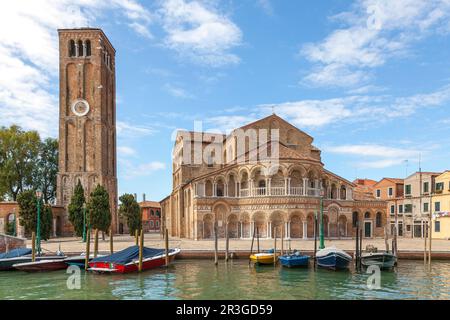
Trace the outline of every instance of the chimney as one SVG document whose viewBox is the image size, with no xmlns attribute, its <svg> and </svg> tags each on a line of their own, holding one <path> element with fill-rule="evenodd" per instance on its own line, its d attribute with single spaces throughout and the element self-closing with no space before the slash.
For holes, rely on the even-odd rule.
<svg viewBox="0 0 450 320">
<path fill-rule="evenodd" d="M 146 200 L 146 196 L 144 192 L 143 194 L 143 202 L 147 201 Z"/>
</svg>

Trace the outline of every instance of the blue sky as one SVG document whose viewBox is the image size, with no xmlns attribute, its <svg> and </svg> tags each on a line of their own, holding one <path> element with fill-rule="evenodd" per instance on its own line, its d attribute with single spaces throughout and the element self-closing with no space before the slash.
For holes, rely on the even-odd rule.
<svg viewBox="0 0 450 320">
<path fill-rule="evenodd" d="M 202 120 L 204 129 L 227 130 L 268 115 L 272 110 L 315 138 L 314 144 L 322 150 L 322 158 L 326 168 L 350 180 L 356 177 L 379 179 L 386 176 L 403 177 L 417 169 L 420 153 L 423 171 L 442 171 L 450 167 L 450 0 L 418 1 L 413 0 L 309 1 L 248 0 L 240 1 L 199 1 L 177 0 L 157 1 L 114 0 L 109 3 L 83 0 L 39 1 L 18 0 L 0 7 L 0 125 L 18 124 L 27 129 L 36 129 L 44 136 L 57 136 L 58 106 L 58 83 L 57 28 L 90 26 L 102 28 L 116 48 L 119 193 L 147 193 L 147 199 L 160 200 L 171 192 L 171 136 L 177 128 L 193 129 L 193 120 Z"/>
</svg>

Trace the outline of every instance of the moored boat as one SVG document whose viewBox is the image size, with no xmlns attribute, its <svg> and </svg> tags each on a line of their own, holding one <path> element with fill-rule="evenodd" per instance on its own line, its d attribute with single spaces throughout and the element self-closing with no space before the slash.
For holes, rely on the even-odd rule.
<svg viewBox="0 0 450 320">
<path fill-rule="evenodd" d="M 15 269 L 11 266 L 14 264 L 22 261 L 27 259 L 27 255 L 30 255 L 32 250 L 27 248 L 17 248 L 4 253 L 0 253 L 0 271 L 10 270 Z"/>
<path fill-rule="evenodd" d="M 139 246 L 135 245 L 108 256 L 94 258 L 89 263 L 88 271 L 91 271 L 99 273 L 127 273 L 139 271 Z M 144 246 L 143 250 L 142 271 L 165 265 L 166 261 L 165 249 L 148 248 Z M 169 262 L 173 262 L 177 254 L 181 251 L 179 248 L 169 249 Z"/>
<path fill-rule="evenodd" d="M 16 270 L 14 267 L 15 264 L 28 263 L 32 261 L 31 249 L 25 248 L 15 249 L 8 252 L 0 255 L 0 271 L 12 270 Z M 47 260 L 59 260 L 63 258 L 61 255 L 52 255 L 50 256 L 36 256 L 34 261 Z"/>
<path fill-rule="evenodd" d="M 64 260 L 65 257 L 59 257 L 59 259 L 45 260 L 47 259 L 40 260 L 33 262 L 29 262 L 14 264 L 13 267 L 18 270 L 28 272 L 40 272 L 53 271 L 65 269 L 67 268 L 67 265 Z"/>
<path fill-rule="evenodd" d="M 372 266 L 370 265 L 375 265 L 379 267 L 381 269 L 389 269 L 393 268 L 396 264 L 397 263 L 397 259 L 395 255 L 389 252 L 366 252 L 361 254 L 361 264 L 365 267 Z"/>
<path fill-rule="evenodd" d="M 309 263 L 310 256 L 306 255 L 302 255 L 300 252 L 296 251 L 293 252 L 295 253 L 283 255 L 279 257 L 279 260 L 282 266 L 287 267 L 306 267 L 310 264 Z"/>
<path fill-rule="evenodd" d="M 84 252 L 83 254 L 76 256 L 71 256 L 64 259 L 65 263 L 69 266 L 76 266 L 84 268 L 85 264 L 86 256 Z M 94 254 L 90 254 L 89 261 L 93 259 L 94 258 Z M 103 257 L 106 255 L 99 255 L 96 257 L 101 258 L 99 257 Z"/>
<path fill-rule="evenodd" d="M 274 259 L 278 259 L 277 258 L 273 252 L 264 252 L 262 253 L 257 253 L 250 255 L 250 259 L 253 263 L 258 264 L 274 264 Z"/>
<path fill-rule="evenodd" d="M 340 269 L 348 269 L 349 265 L 352 260 L 352 257 L 344 251 L 340 249 L 333 247 L 330 247 L 319 250 L 316 254 L 317 265 L 321 267 L 335 270 Z"/>
</svg>

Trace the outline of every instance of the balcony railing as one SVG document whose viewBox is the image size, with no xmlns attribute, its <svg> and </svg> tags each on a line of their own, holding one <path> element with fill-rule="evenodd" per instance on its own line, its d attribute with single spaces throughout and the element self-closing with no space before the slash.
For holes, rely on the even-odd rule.
<svg viewBox="0 0 450 320">
<path fill-rule="evenodd" d="M 250 188 L 240 189 L 238 195 L 240 198 L 253 197 L 277 196 L 297 196 L 320 197 L 320 189 L 310 188 L 307 189 L 307 193 L 306 195 L 303 193 L 304 189 L 303 187 L 290 187 L 290 193 L 286 194 L 286 187 L 271 187 L 269 194 L 266 187 L 257 187 L 257 188 L 248 189 Z M 197 196 L 200 197 L 214 197 L 210 196 L 204 195 L 206 196 Z M 218 194 L 217 197 L 221 197 L 223 196 Z M 235 197 L 233 196 L 227 196 L 230 197 Z"/>
<path fill-rule="evenodd" d="M 297 196 L 302 196 L 303 194 L 303 187 L 291 187 L 290 190 L 290 195 Z"/>
</svg>

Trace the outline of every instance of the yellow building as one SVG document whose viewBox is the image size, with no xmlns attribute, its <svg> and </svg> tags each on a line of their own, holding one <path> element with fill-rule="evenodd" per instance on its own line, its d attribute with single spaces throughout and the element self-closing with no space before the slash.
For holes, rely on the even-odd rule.
<svg viewBox="0 0 450 320">
<path fill-rule="evenodd" d="M 433 223 L 433 232 L 432 237 L 438 239 L 450 239 L 450 170 L 448 170 L 436 177 L 435 182 L 435 186 L 432 198 L 432 207 L 433 217 L 432 215 Z"/>
</svg>

